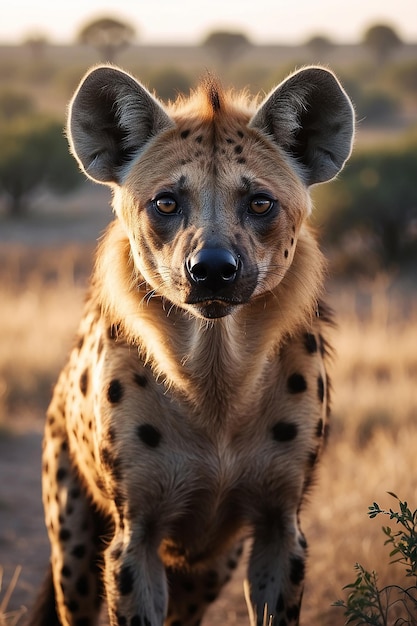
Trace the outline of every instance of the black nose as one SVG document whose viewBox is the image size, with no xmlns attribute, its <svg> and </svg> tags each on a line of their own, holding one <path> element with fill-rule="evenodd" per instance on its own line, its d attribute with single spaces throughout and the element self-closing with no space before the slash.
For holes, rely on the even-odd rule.
<svg viewBox="0 0 417 626">
<path fill-rule="evenodd" d="M 237 276 L 239 268 L 239 259 L 234 256 L 229 250 L 220 248 L 203 248 L 198 252 L 187 260 L 186 266 L 192 281 L 214 292 L 218 291 L 234 282 Z"/>
</svg>

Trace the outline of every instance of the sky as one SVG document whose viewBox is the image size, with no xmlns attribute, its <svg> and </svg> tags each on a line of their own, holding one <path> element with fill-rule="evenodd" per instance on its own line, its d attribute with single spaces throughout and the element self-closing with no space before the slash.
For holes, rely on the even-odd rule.
<svg viewBox="0 0 417 626">
<path fill-rule="evenodd" d="M 30 34 L 43 34 L 52 43 L 71 43 L 82 26 L 92 18 L 102 15 L 110 15 L 126 21 L 136 28 L 139 43 L 161 45 L 199 43 L 207 32 L 217 29 L 238 30 L 246 33 L 255 44 L 277 43 L 290 44 L 301 43 L 313 35 L 322 34 L 340 43 L 353 43 L 360 41 L 367 26 L 377 23 L 386 23 L 394 27 L 404 41 L 417 42 L 417 0 L 342 0 L 247 0 L 141 0 L 120 0 L 113 2 L 98 0 L 68 0 L 51 2 L 51 0 L 1 0 L 0 43 L 19 43 Z"/>
</svg>

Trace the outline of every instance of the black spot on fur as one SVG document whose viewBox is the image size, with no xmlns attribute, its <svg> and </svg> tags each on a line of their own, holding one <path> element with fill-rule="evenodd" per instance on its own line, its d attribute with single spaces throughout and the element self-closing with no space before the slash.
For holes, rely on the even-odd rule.
<svg viewBox="0 0 417 626">
<path fill-rule="evenodd" d="M 79 544 L 75 545 L 71 552 L 72 555 L 77 558 L 81 559 L 85 556 L 86 552 L 86 548 L 84 544 Z"/>
<path fill-rule="evenodd" d="M 237 159 L 237 163 L 241 164 L 245 164 L 246 163 L 246 159 L 244 157 L 240 157 Z"/>
<path fill-rule="evenodd" d="M 75 586 L 76 590 L 80 596 L 87 596 L 89 593 L 89 582 L 87 576 L 83 575 L 81 575 L 77 580 Z"/>
<path fill-rule="evenodd" d="M 316 435 L 317 437 L 321 437 L 323 433 L 323 420 L 320 418 L 317 423 L 316 430 Z"/>
<path fill-rule="evenodd" d="M 242 139 L 244 136 L 244 135 L 243 131 L 239 130 L 237 131 L 237 135 L 240 136 L 238 137 Z"/>
<path fill-rule="evenodd" d="M 272 429 L 273 437 L 276 441 L 281 442 L 287 442 L 292 440 L 296 437 L 298 432 L 298 428 L 296 424 L 288 422 L 279 422 L 274 425 Z"/>
<path fill-rule="evenodd" d="M 124 390 L 122 385 L 118 379 L 115 379 L 110 382 L 107 392 L 107 397 L 110 403 L 114 404 L 118 403 L 122 399 Z"/>
<path fill-rule="evenodd" d="M 236 569 L 238 562 L 234 559 L 229 559 L 227 563 L 227 567 L 230 569 Z"/>
<path fill-rule="evenodd" d="M 77 487 L 73 487 L 69 492 L 70 497 L 74 499 L 80 498 L 79 497 L 81 493 L 79 488 Z"/>
<path fill-rule="evenodd" d="M 181 620 L 175 620 L 171 622 L 171 626 L 182 626 L 182 624 Z"/>
<path fill-rule="evenodd" d="M 65 565 L 64 564 L 61 570 L 61 575 L 66 578 L 70 578 L 72 575 L 72 571 L 69 566 Z"/>
<path fill-rule="evenodd" d="M 317 461 L 318 457 L 318 451 L 317 451 L 309 453 L 308 462 L 310 468 L 313 468 L 315 465 Z"/>
<path fill-rule="evenodd" d="M 295 374 L 290 375 L 287 381 L 287 386 L 288 390 L 291 394 L 295 394 L 303 392 L 307 390 L 307 383 L 303 375 L 298 373 L 293 373 Z"/>
<path fill-rule="evenodd" d="M 235 143 L 233 139 L 228 137 L 227 136 L 226 141 L 228 144 L 232 144 Z"/>
<path fill-rule="evenodd" d="M 140 616 L 139 615 L 135 615 L 131 618 L 130 622 L 130 626 L 142 626 L 142 621 Z"/>
<path fill-rule="evenodd" d="M 299 538 L 299 545 L 305 550 L 306 550 L 308 546 L 305 536 L 302 533 Z"/>
<path fill-rule="evenodd" d="M 213 588 L 218 586 L 219 576 L 217 571 L 215 570 L 209 570 L 206 575 L 205 578 L 205 585 L 209 588 Z"/>
<path fill-rule="evenodd" d="M 74 613 L 78 611 L 79 609 L 79 604 L 74 600 L 69 600 L 69 601 L 65 603 L 65 605 L 69 611 L 69 612 Z"/>
<path fill-rule="evenodd" d="M 324 384 L 322 376 L 319 376 L 317 380 L 317 385 L 318 397 L 320 402 L 323 403 L 324 399 Z"/>
<path fill-rule="evenodd" d="M 81 375 L 80 377 L 79 384 L 80 390 L 84 397 L 85 396 L 86 396 L 88 389 L 88 371 L 86 368 Z"/>
<path fill-rule="evenodd" d="M 117 579 L 117 583 L 118 589 L 121 595 L 127 595 L 131 593 L 133 589 L 134 580 L 133 573 L 131 569 L 128 565 L 124 565 L 121 569 Z"/>
<path fill-rule="evenodd" d="M 291 557 L 290 566 L 290 579 L 293 585 L 299 585 L 303 581 L 305 573 L 305 564 L 304 559 L 298 556 Z"/>
<path fill-rule="evenodd" d="M 59 537 L 60 541 L 66 541 L 70 539 L 71 537 L 71 533 L 68 529 L 64 528 L 62 528 L 59 532 Z"/>
<path fill-rule="evenodd" d="M 209 593 L 204 594 L 204 601 L 208 603 L 210 603 L 214 602 L 217 598 L 218 594 L 213 592 Z"/>
<path fill-rule="evenodd" d="M 285 607 L 282 593 L 281 592 L 278 598 L 276 608 L 276 612 L 280 613 L 281 612 L 283 611 Z"/>
<path fill-rule="evenodd" d="M 127 626 L 127 621 L 126 617 L 117 613 L 116 614 L 116 618 L 118 626 Z"/>
<path fill-rule="evenodd" d="M 155 427 L 150 424 L 141 424 L 137 429 L 137 433 L 139 437 L 142 441 L 144 443 L 149 447 L 156 448 L 159 444 L 161 440 L 161 434 Z"/>
<path fill-rule="evenodd" d="M 180 135 L 182 139 L 186 139 L 189 135 L 190 134 L 190 130 L 188 129 L 184 130 L 183 130 Z"/>
<path fill-rule="evenodd" d="M 243 150 L 243 147 L 240 145 L 236 145 L 234 148 L 234 152 L 237 154 L 241 154 Z"/>
<path fill-rule="evenodd" d="M 191 579 L 187 579 L 182 582 L 182 586 L 184 590 L 188 593 L 194 593 L 196 588 L 195 585 L 195 584 Z"/>
<path fill-rule="evenodd" d="M 310 333 L 306 333 L 304 339 L 304 344 L 306 349 L 309 354 L 313 354 L 317 352 L 318 348 L 316 337 L 312 334 Z"/>
<path fill-rule="evenodd" d="M 293 620 L 293 621 L 298 619 L 300 611 L 300 606 L 298 605 L 292 605 L 294 606 L 288 608 L 286 612 L 286 615 L 289 621 Z"/>
<path fill-rule="evenodd" d="M 146 376 L 138 373 L 135 373 L 134 376 L 134 381 L 138 386 L 143 388 L 144 387 L 146 386 L 148 381 L 147 380 Z"/>
<path fill-rule="evenodd" d="M 83 346 L 84 342 L 84 337 L 82 336 L 80 337 L 79 338 L 77 342 L 77 346 L 78 350 L 81 350 Z"/>
<path fill-rule="evenodd" d="M 100 335 L 100 338 L 97 347 L 97 352 L 98 358 L 101 354 L 104 346 L 103 339 Z"/>
<path fill-rule="evenodd" d="M 284 257 L 287 259 L 289 255 L 289 253 L 288 249 L 285 249 L 284 253 Z"/>
<path fill-rule="evenodd" d="M 56 478 L 58 482 L 60 482 L 66 478 L 67 474 L 67 470 L 64 468 L 59 468 L 56 473 Z"/>
<path fill-rule="evenodd" d="M 187 611 L 189 615 L 193 615 L 198 611 L 199 605 L 197 604 L 191 604 L 187 606 Z"/>
<path fill-rule="evenodd" d="M 75 624 L 74 626 L 91 626 L 91 622 L 89 618 L 85 617 L 81 618 L 76 619 Z"/>
</svg>

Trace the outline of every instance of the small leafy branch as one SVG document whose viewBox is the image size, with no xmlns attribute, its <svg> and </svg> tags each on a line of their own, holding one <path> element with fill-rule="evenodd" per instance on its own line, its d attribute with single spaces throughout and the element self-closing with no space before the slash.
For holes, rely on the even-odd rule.
<svg viewBox="0 0 417 626">
<path fill-rule="evenodd" d="M 372 519 L 380 515 L 387 515 L 391 520 L 395 520 L 400 529 L 395 531 L 389 526 L 383 526 L 382 530 L 387 538 L 383 545 L 391 545 L 390 557 L 397 557 L 389 563 L 401 563 L 405 568 L 405 576 L 414 578 L 414 584 L 406 588 L 394 584 L 379 588 L 377 575 L 375 571 L 369 572 L 358 563 L 355 567 L 357 574 L 356 581 L 343 587 L 349 592 L 346 602 L 342 599 L 334 603 L 335 606 L 344 607 L 347 619 L 346 624 L 381 626 L 417 626 L 417 589 L 416 585 L 417 571 L 417 509 L 413 513 L 409 508 L 407 502 L 401 502 L 394 493 L 388 493 L 399 502 L 399 511 L 381 509 L 375 501 L 368 509 L 368 515 Z"/>
</svg>

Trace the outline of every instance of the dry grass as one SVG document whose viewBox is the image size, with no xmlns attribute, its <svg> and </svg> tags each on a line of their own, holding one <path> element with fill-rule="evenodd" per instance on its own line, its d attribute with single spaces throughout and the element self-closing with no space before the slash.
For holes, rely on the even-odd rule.
<svg viewBox="0 0 417 626">
<path fill-rule="evenodd" d="M 333 376 L 334 395 L 332 432 L 327 452 L 318 477 L 318 483 L 304 512 L 304 526 L 310 545 L 308 579 L 303 610 L 303 623 L 324 626 L 341 626 L 344 622 L 343 610 L 332 607 L 331 603 L 343 595 L 342 586 L 354 580 L 353 565 L 358 561 L 368 568 L 377 570 L 382 580 L 404 584 L 401 568 L 388 566 L 389 558 L 379 521 L 366 518 L 367 507 L 374 501 L 387 508 L 394 505 L 386 491 L 392 491 L 415 508 L 417 487 L 416 455 L 417 443 L 417 396 L 416 392 L 417 358 L 417 299 L 408 295 L 407 302 L 398 296 L 389 296 L 389 280 L 383 277 L 375 283 L 361 286 L 358 291 L 336 285 L 332 299 L 339 325 L 334 334 L 336 353 Z M 12 248 L 2 253 L 1 263 L 0 354 L 0 420 L 7 424 L 11 414 L 15 421 L 30 414 L 41 415 L 49 397 L 50 388 L 70 346 L 82 305 L 85 282 L 91 263 L 89 250 L 70 248 L 34 254 L 32 250 Z M 228 592 L 211 610 L 207 623 L 248 623 L 241 587 L 232 584 Z"/>
</svg>

